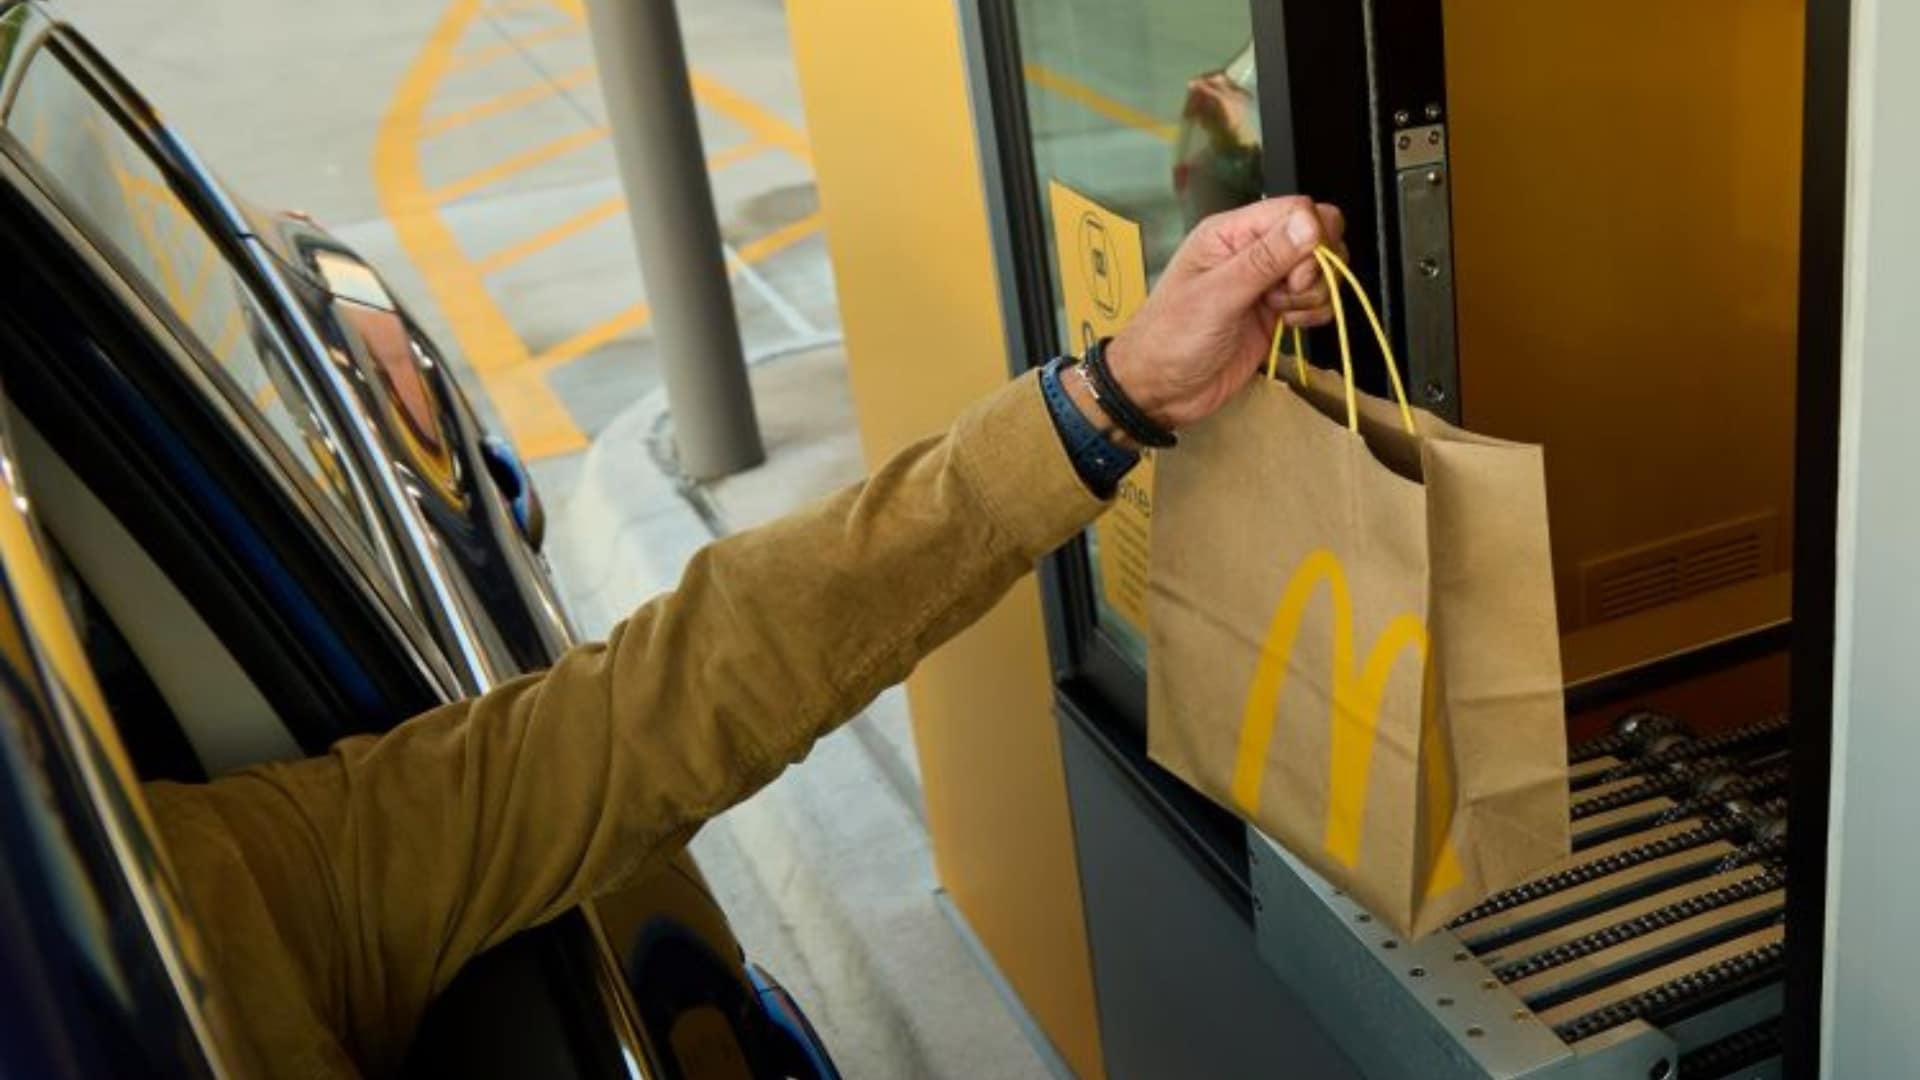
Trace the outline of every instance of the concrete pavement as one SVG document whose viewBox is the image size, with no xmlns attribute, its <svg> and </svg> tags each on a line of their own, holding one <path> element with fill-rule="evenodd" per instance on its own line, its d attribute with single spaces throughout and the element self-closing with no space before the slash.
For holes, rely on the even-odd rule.
<svg viewBox="0 0 1920 1080">
<path fill-rule="evenodd" d="M 538 463 L 580 452 L 616 411 L 659 383 L 644 289 L 633 256 L 580 0 L 461 0 L 398 7 L 359 0 L 308 6 L 191 0 L 159 7 L 79 1 L 67 10 L 140 85 L 238 191 L 266 205 L 304 209 L 372 259 L 442 343 L 458 347 L 473 394 L 526 457 Z M 839 326 L 781 9 L 777 0 L 715 0 L 688 7 L 684 20 L 700 115 L 745 343 L 750 354 L 835 338 Z"/>
</svg>

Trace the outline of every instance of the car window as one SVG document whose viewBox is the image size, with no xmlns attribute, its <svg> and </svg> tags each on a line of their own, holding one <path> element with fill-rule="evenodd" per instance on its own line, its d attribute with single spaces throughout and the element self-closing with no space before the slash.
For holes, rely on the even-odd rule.
<svg viewBox="0 0 1920 1080">
<path fill-rule="evenodd" d="M 141 1036 L 175 1033 L 171 1020 L 183 1021 L 185 1039 L 151 1041 L 169 1056 L 199 1051 L 220 1058 L 218 1033 L 227 1029 L 203 947 L 185 909 L 181 891 L 161 853 L 159 833 L 105 707 L 105 703 L 26 514 L 28 506 L 8 473 L 0 479 L 0 669 L 6 673 L 0 700 L 0 771 L 8 786 L 8 828 L 27 827 L 31 864 L 8 864 L 9 872 L 41 871 L 54 901 L 52 915 L 62 941 L 42 940 L 51 952 L 65 944 L 98 989 L 87 1002 L 142 1027 Z M 103 1057 L 115 1053 L 115 1040 L 101 1039 Z M 59 988 L 50 983 L 35 989 L 51 997 Z M 122 1071 L 141 1062 L 121 1060 Z"/>
<path fill-rule="evenodd" d="M 321 491 L 370 542 L 375 527 L 353 491 L 338 438 L 324 411 L 298 380 L 290 348 L 245 281 L 197 217 L 177 196 L 162 171 L 54 51 L 42 51 L 28 67 L 3 123 L 59 186 L 59 195 L 97 234 L 96 241 L 111 244 L 204 349 Z"/>
</svg>

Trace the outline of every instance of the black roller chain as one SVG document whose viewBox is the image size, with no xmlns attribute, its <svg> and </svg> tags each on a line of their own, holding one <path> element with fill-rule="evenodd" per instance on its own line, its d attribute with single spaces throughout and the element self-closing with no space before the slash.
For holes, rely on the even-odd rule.
<svg viewBox="0 0 1920 1080">
<path fill-rule="evenodd" d="M 1577 821 L 1658 797 L 1687 789 L 1707 778 L 1720 773 L 1734 774 L 1735 764 L 1724 759 L 1709 759 L 1701 761 L 1674 763 L 1666 774 L 1647 778 L 1635 784 L 1573 802 L 1570 807 L 1571 820 Z"/>
<path fill-rule="evenodd" d="M 1767 741 L 1784 735 L 1789 727 L 1787 717 L 1781 715 L 1743 727 L 1708 736 L 1695 738 L 1665 750 L 1636 757 L 1602 773 L 1595 783 L 1607 783 L 1652 771 L 1662 766 L 1707 756 L 1715 756 L 1744 748 L 1751 743 Z"/>
<path fill-rule="evenodd" d="M 1599 737 L 1580 744 L 1569 751 L 1569 764 L 1579 764 L 1607 755 L 1622 756 L 1641 745 L 1653 735 L 1682 731 L 1678 721 L 1670 717 L 1649 713 L 1633 716 L 1637 723 L 1632 731 Z"/>
<path fill-rule="evenodd" d="M 1495 968 L 1494 975 L 1505 983 L 1512 983 L 1702 915 L 1785 887 L 1784 870 L 1771 869 L 1752 877 L 1695 895 Z"/>
<path fill-rule="evenodd" d="M 1553 1030 L 1565 1042 L 1571 1045 L 1637 1019 L 1660 1027 L 1704 999 L 1717 998 L 1744 987 L 1772 979 L 1784 969 L 1784 944 L 1776 942 L 1726 959 L 1556 1025 Z"/>
<path fill-rule="evenodd" d="M 1729 802 L 1735 800 L 1751 800 L 1771 795 L 1785 788 L 1788 782 L 1789 772 L 1787 766 L 1776 766 L 1736 776 L 1716 786 L 1714 790 L 1679 801 L 1671 808 L 1659 816 L 1658 823 L 1664 824 L 1721 809 Z"/>
<path fill-rule="evenodd" d="M 1745 828 L 1744 822 L 1734 818 L 1708 820 L 1691 829 L 1584 863 L 1550 875 L 1527 882 L 1497 894 L 1459 916 L 1448 925 L 1458 928 L 1478 920 L 1597 880 L 1612 874 L 1735 835 Z"/>
</svg>

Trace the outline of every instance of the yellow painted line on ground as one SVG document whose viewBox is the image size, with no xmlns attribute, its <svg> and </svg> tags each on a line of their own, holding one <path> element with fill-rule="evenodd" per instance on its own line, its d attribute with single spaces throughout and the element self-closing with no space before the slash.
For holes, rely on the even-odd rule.
<svg viewBox="0 0 1920 1080">
<path fill-rule="evenodd" d="M 546 380 L 546 373 L 648 323 L 651 312 L 641 302 L 533 356 L 486 289 L 483 276 L 619 212 L 603 203 L 541 234 L 479 261 L 469 259 L 438 212 L 440 203 L 462 197 L 504 177 L 606 137 L 603 130 L 580 131 L 433 190 L 426 186 L 418 155 L 421 138 L 547 96 L 528 89 L 525 100 L 482 102 L 450 126 L 447 117 L 429 121 L 425 114 L 435 89 L 451 72 L 490 63 L 526 47 L 580 30 L 586 19 L 580 0 L 548 0 L 554 7 L 572 16 L 570 23 L 524 34 L 499 45 L 460 54 L 454 50 L 482 12 L 480 0 L 453 0 L 394 94 L 375 143 L 374 175 L 382 206 L 400 241 L 416 265 L 520 454 L 529 461 L 584 449 L 586 439 Z M 710 167 L 721 168 L 772 146 L 786 150 L 811 168 L 811 150 L 800 130 L 716 80 L 696 73 L 691 83 L 697 100 L 746 129 L 752 139 L 710 157 Z M 732 269 L 765 259 L 820 230 L 817 212 L 745 245 Z"/>
<path fill-rule="evenodd" d="M 225 366 L 229 363 L 231 352 L 238 343 L 243 326 L 241 309 L 237 306 L 230 311 L 212 345 L 215 360 Z"/>
<path fill-rule="evenodd" d="M 623 335 L 640 329 L 650 321 L 651 311 L 648 303 L 642 302 L 621 311 L 615 315 L 551 346 L 533 357 L 533 367 L 544 371 L 575 360 L 595 351 Z"/>
<path fill-rule="evenodd" d="M 200 253 L 183 300 L 184 309 L 188 312 L 199 313 L 211 278 L 214 265 L 219 258 L 206 234 L 196 229 L 189 234 L 199 238 Z"/>
<path fill-rule="evenodd" d="M 708 155 L 707 162 L 709 172 L 718 172 L 746 159 L 753 157 L 769 148 L 768 144 L 755 141 L 748 141 L 733 145 Z"/>
<path fill-rule="evenodd" d="M 754 141 L 785 150 L 812 169 L 813 162 L 810 145 L 802 132 L 793 125 L 720 81 L 698 70 L 690 71 L 690 84 L 697 101 L 746 129 Z M 550 0 L 557 9 L 569 15 L 577 25 L 584 26 L 587 18 L 583 0 Z"/>
<path fill-rule="evenodd" d="M 543 369 L 555 367 L 587 355 L 623 335 L 644 327 L 650 319 L 650 307 L 644 302 L 632 306 L 605 320 L 551 346 L 533 358 L 533 363 Z M 822 215 L 817 211 L 738 248 L 735 253 L 740 263 L 755 264 L 818 232 L 823 224 Z M 729 277 L 737 273 L 737 265 L 729 264 Z"/>
<path fill-rule="evenodd" d="M 427 193 L 432 202 L 444 204 L 454 201 L 517 173 L 595 144 L 607 137 L 608 129 L 596 127 L 574 132 L 517 154 L 486 168 L 446 184 Z"/>
<path fill-rule="evenodd" d="M 550 9 L 549 0 L 494 0 L 496 1 L 486 6 L 482 13 L 486 17 L 502 16 L 523 13 L 529 11 Z"/>
<path fill-rule="evenodd" d="M 435 88 L 454 66 L 454 48 L 479 14 L 479 0 L 453 0 L 403 79 L 382 120 L 375 144 L 374 177 L 382 208 L 452 330 L 456 343 L 481 379 L 509 437 L 525 459 L 542 458 L 584 449 L 588 442 L 530 358 L 523 342 L 486 290 L 483 281 L 438 213 L 421 171 L 418 150 L 426 109 Z"/>
<path fill-rule="evenodd" d="M 212 279 L 216 263 L 223 263 L 210 235 L 185 216 L 186 212 L 183 205 L 180 209 L 182 216 L 181 227 L 186 234 L 194 239 L 198 248 L 198 260 L 187 296 L 188 310 L 194 312 L 196 316 L 203 314 L 203 302 Z"/>
<path fill-rule="evenodd" d="M 736 249 L 737 256 L 744 263 L 755 264 L 795 244 L 820 230 L 824 222 L 821 212 L 816 211 L 807 215 L 743 245 Z"/>
<path fill-rule="evenodd" d="M 696 100 L 747 130 L 754 141 L 784 149 L 811 170 L 813 163 L 810 145 L 803 133 L 786 121 L 712 77 L 696 70 L 690 72 L 690 81 Z"/>
<path fill-rule="evenodd" d="M 123 197 L 145 246 L 154 258 L 161 281 L 162 291 L 176 312 L 184 312 L 184 285 L 173 260 L 171 251 L 158 235 L 158 226 L 152 211 L 152 202 L 132 193 L 132 188 L 122 182 L 126 193 Z M 122 172 L 117 164 L 115 168 L 117 174 Z"/>
<path fill-rule="evenodd" d="M 624 197 L 615 196 L 587 208 L 544 230 L 475 261 L 475 268 L 483 277 L 497 273 L 539 252 L 547 249 L 624 212 L 627 205 Z M 742 143 L 710 156 L 708 162 L 711 171 L 717 171 L 766 149 L 763 144 Z"/>
<path fill-rule="evenodd" d="M 500 271 L 540 251 L 553 246 L 595 225 L 621 214 L 626 206 L 624 198 L 616 196 L 594 205 L 541 232 L 477 260 L 474 265 L 476 272 L 483 277 Z"/>
<path fill-rule="evenodd" d="M 1105 95 L 1083 83 L 1040 64 L 1030 62 L 1023 67 L 1026 80 L 1032 85 L 1049 91 L 1076 103 L 1090 111 L 1126 126 L 1142 131 L 1164 142 L 1173 143 L 1177 137 L 1177 127 Z"/>
<path fill-rule="evenodd" d="M 432 118 L 424 123 L 421 130 L 422 137 L 436 136 L 486 118 L 533 104 L 567 90 L 592 82 L 595 77 L 595 69 L 589 65 L 494 97 L 463 109 Z"/>
<path fill-rule="evenodd" d="M 454 54 L 450 50 L 445 72 L 471 70 L 517 54 L 531 47 L 579 33 L 579 25 L 576 21 L 556 24 L 522 34 L 509 37 L 500 43 L 464 53 Z"/>
</svg>

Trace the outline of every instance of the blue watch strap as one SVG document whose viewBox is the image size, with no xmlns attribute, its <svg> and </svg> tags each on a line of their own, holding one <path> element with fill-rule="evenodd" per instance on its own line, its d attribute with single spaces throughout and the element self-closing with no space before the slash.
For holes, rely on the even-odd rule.
<svg viewBox="0 0 1920 1080">
<path fill-rule="evenodd" d="M 1054 424 L 1075 470 L 1091 492 L 1102 499 L 1113 497 L 1120 481 L 1139 461 L 1138 453 L 1115 444 L 1087 419 L 1066 393 L 1062 381 L 1062 371 L 1067 361 L 1057 357 L 1040 370 L 1040 386 Z"/>
</svg>

